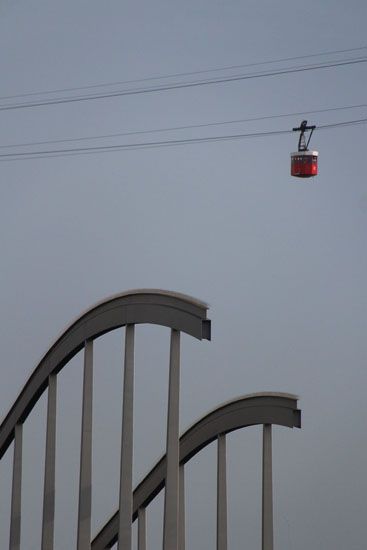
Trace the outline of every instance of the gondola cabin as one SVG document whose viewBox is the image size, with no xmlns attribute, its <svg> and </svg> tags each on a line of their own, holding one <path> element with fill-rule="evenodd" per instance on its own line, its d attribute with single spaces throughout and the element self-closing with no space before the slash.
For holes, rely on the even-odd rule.
<svg viewBox="0 0 367 550">
<path fill-rule="evenodd" d="M 291 153 L 291 175 L 296 177 L 305 178 L 316 176 L 318 172 L 318 152 L 314 151 L 304 150 Z"/>
</svg>

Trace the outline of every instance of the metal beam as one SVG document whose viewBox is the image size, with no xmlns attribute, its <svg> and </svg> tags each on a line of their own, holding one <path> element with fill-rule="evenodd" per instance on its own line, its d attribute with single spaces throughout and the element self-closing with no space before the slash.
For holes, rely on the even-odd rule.
<svg viewBox="0 0 367 550">
<path fill-rule="evenodd" d="M 12 550 L 20 550 L 21 530 L 21 496 L 22 474 L 22 432 L 23 428 L 22 424 L 17 424 L 15 427 L 14 444 L 13 466 L 12 489 L 11 512 L 10 534 L 9 549 Z"/>
<path fill-rule="evenodd" d="M 185 550 L 185 477 L 184 464 L 181 464 L 179 468 L 179 528 L 178 526 L 179 532 L 179 550 Z"/>
<path fill-rule="evenodd" d="M 167 425 L 167 449 L 165 501 L 164 504 L 164 519 L 163 550 L 178 550 L 178 527 L 179 505 L 179 398 L 180 374 L 180 332 L 176 330 L 171 330 L 169 378 L 168 408 Z"/>
<path fill-rule="evenodd" d="M 56 375 L 49 376 L 48 400 L 46 438 L 45 464 L 44 483 L 43 511 L 42 530 L 42 550 L 53 550 L 54 542 L 54 523 L 55 501 L 55 467 L 56 445 L 56 410 L 57 388 L 57 380 Z"/>
<path fill-rule="evenodd" d="M 120 512 L 119 517 L 119 539 L 118 546 L 119 550 L 131 550 L 132 542 L 132 501 L 133 451 L 133 416 L 134 394 L 134 325 L 127 325 L 125 335 L 125 349 L 124 372 L 123 397 L 122 429 L 121 446 L 120 483 L 119 508 Z"/>
<path fill-rule="evenodd" d="M 263 449 L 262 472 L 262 550 L 273 550 L 273 499 L 272 476 L 272 428 L 271 424 L 263 424 Z"/>
<path fill-rule="evenodd" d="M 146 550 L 146 509 L 143 507 L 141 507 L 138 512 L 138 550 Z"/>
<path fill-rule="evenodd" d="M 93 387 L 93 342 L 88 340 L 85 344 L 84 355 L 83 393 L 82 416 L 81 444 L 80 465 L 79 496 L 78 515 L 77 542 L 77 550 L 89 550 L 91 542 L 91 512 L 92 456 L 92 409 Z"/>
<path fill-rule="evenodd" d="M 227 550 L 227 487 L 226 464 L 226 438 L 225 434 L 220 434 L 218 437 L 217 452 L 217 550 Z"/>
</svg>

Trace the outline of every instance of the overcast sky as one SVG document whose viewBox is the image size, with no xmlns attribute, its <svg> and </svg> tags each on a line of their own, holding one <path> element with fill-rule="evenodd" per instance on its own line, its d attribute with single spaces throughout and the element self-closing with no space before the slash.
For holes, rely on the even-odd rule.
<svg viewBox="0 0 367 550">
<path fill-rule="evenodd" d="M 7 145 L 205 124 L 366 104 L 366 63 L 161 92 L 0 112 L 0 251 L 0 338 L 1 360 L 0 417 L 4 416 L 49 344 L 72 318 L 101 298 L 130 288 L 149 287 L 181 291 L 209 302 L 213 337 L 210 343 L 183 338 L 181 429 L 221 402 L 253 391 L 285 391 L 299 394 L 303 417 L 303 430 L 274 429 L 275 540 L 276 550 L 362 550 L 367 537 L 366 322 L 367 239 L 366 124 L 315 131 L 311 147 L 319 151 L 319 177 L 308 180 L 291 179 L 289 153 L 297 148 L 297 135 L 288 134 L 230 141 L 3 162 L 1 154 L 31 150 L 26 148 L 4 149 Z M 366 46 L 367 5 L 364 0 L 283 1 L 193 0 L 89 1 L 0 0 L 0 97 L 216 69 L 321 53 L 325 56 L 142 82 L 138 86 L 180 82 L 365 57 L 367 49 L 341 54 L 327 53 Z M 93 530 L 95 532 L 116 508 L 122 376 L 122 332 L 116 332 L 96 342 Z M 164 448 L 169 331 L 154 327 L 141 327 L 137 330 L 135 481 L 148 471 Z M 59 376 L 56 550 L 67 550 L 74 545 L 82 357 L 77 356 Z M 229 436 L 229 514 L 231 550 L 260 547 L 260 429 L 252 428 Z M 292 129 L 305 118 L 317 126 L 366 118 L 367 107 L 176 131 L 37 146 L 38 150 L 82 146 L 134 143 Z M 215 544 L 215 447 L 209 446 L 188 468 L 187 548 L 209 550 Z M 24 511 L 22 550 L 38 550 L 41 512 L 45 395 L 25 425 Z M 12 447 L 0 463 L 0 548 L 7 548 Z M 163 495 L 148 511 L 150 550 L 159 549 Z M 25 102 L 56 96 L 37 95 L 19 99 Z M 115 85 L 91 90 L 121 90 L 125 86 Z M 18 99 L 0 99 L 0 107 Z"/>
</svg>

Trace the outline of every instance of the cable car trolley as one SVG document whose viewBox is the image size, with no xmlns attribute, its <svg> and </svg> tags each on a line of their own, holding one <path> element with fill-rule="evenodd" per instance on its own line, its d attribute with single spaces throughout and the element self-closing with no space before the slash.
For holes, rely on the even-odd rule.
<svg viewBox="0 0 367 550">
<path fill-rule="evenodd" d="M 309 151 L 308 147 L 312 134 L 316 126 L 307 126 L 307 120 L 303 120 L 299 128 L 293 128 L 293 131 L 299 131 L 300 135 L 298 145 L 298 151 L 291 154 L 291 175 L 296 177 L 307 178 L 316 176 L 318 172 L 318 151 Z M 307 140 L 305 134 L 308 130 L 310 133 Z"/>
</svg>

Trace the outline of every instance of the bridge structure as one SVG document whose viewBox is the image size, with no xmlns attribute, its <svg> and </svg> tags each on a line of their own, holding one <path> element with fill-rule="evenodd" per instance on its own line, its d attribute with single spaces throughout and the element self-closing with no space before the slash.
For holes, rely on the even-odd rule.
<svg viewBox="0 0 367 550">
<path fill-rule="evenodd" d="M 217 441 L 217 517 L 216 542 L 217 550 L 227 550 L 227 486 L 226 435 L 232 431 L 256 425 L 263 425 L 262 466 L 262 550 L 273 550 L 272 424 L 293 428 L 301 426 L 301 413 L 297 406 L 297 396 L 285 393 L 260 393 L 241 396 L 221 405 L 200 419 L 180 436 L 179 430 L 180 376 L 180 336 L 182 332 L 200 340 L 211 340 L 211 324 L 207 316 L 208 304 L 182 294 L 160 290 L 144 289 L 130 291 L 107 298 L 80 315 L 58 338 L 39 362 L 0 426 L 0 461 L 9 447 L 13 444 L 13 458 L 9 550 L 20 550 L 22 518 L 22 436 L 24 423 L 43 393 L 47 390 L 46 440 L 43 496 L 42 535 L 42 550 L 54 550 L 57 399 L 57 375 L 79 351 L 84 351 L 80 460 L 76 550 L 105 550 L 117 544 L 119 550 L 132 550 L 132 522 L 138 521 L 138 550 L 147 550 L 146 509 L 159 493 L 164 489 L 163 550 L 185 550 L 185 465 L 207 445 Z M 125 329 L 124 371 L 120 470 L 119 506 L 115 513 L 95 535 L 91 531 L 92 479 L 93 342 L 110 331 Z M 166 452 L 137 486 L 133 489 L 134 367 L 135 335 L 136 326 L 145 323 L 160 325 L 170 329 L 169 381 L 168 390 Z"/>
</svg>

